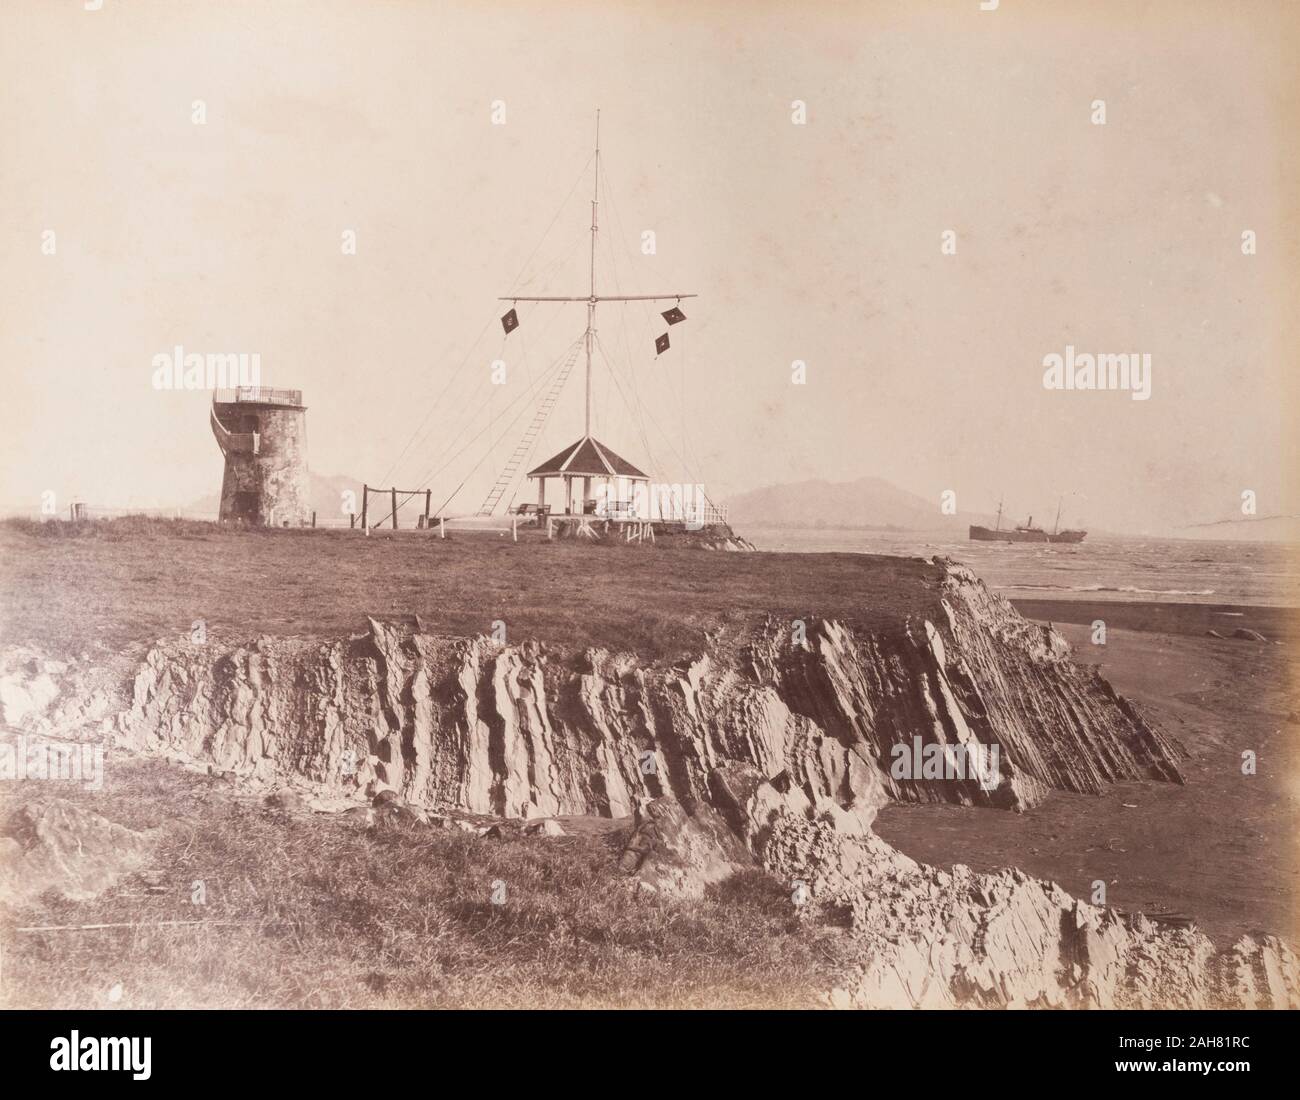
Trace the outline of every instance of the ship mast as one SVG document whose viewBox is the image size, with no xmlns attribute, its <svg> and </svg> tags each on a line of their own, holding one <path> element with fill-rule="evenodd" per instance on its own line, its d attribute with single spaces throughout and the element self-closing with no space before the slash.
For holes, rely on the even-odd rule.
<svg viewBox="0 0 1300 1100">
<path fill-rule="evenodd" d="M 1054 525 L 1053 535 L 1056 535 L 1059 529 L 1059 521 L 1063 499 L 1063 495 L 1061 498 L 1058 498 L 1058 508 Z"/>
<path fill-rule="evenodd" d="M 597 110 L 593 194 L 591 202 L 591 242 L 589 272 L 589 294 L 584 296 L 501 296 L 499 300 L 513 302 L 585 302 L 587 306 L 587 327 L 584 335 L 586 376 L 585 381 L 585 405 L 584 436 L 590 437 L 591 432 L 592 376 L 592 357 L 595 334 L 595 314 L 597 305 L 603 302 L 656 301 L 696 297 L 695 293 L 671 293 L 636 295 L 597 295 L 595 267 L 598 225 L 600 155 L 599 136 L 599 110 Z"/>
<path fill-rule="evenodd" d="M 995 527 L 995 531 L 1000 531 L 1000 524 L 1003 508 L 1003 498 L 1000 497 L 996 523 Z"/>
</svg>

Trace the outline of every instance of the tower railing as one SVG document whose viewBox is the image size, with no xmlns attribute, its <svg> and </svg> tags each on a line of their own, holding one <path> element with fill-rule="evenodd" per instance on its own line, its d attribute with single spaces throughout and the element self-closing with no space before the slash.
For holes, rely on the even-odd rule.
<svg viewBox="0 0 1300 1100">
<path fill-rule="evenodd" d="M 233 390 L 219 390 L 214 395 L 214 400 L 218 402 L 302 405 L 302 391 L 298 390 L 243 386 Z"/>
</svg>

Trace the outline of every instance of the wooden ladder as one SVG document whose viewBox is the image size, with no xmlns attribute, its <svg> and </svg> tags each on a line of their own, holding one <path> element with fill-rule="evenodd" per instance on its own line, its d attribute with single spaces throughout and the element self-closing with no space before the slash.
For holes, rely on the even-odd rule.
<svg viewBox="0 0 1300 1100">
<path fill-rule="evenodd" d="M 582 344 L 575 343 L 536 411 L 531 421 L 478 511 L 478 516 L 491 516 L 517 473 L 538 441 L 541 432 L 576 361 Z"/>
</svg>

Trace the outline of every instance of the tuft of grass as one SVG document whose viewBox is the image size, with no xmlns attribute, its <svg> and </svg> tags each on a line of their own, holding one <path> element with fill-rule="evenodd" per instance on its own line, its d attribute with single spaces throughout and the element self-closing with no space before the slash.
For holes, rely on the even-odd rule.
<svg viewBox="0 0 1300 1100">
<path fill-rule="evenodd" d="M 331 815 L 288 816 L 231 793 L 224 784 L 152 761 L 120 762 L 114 781 L 99 792 L 65 792 L 88 808 L 131 828 L 161 830 L 156 866 L 163 893 L 151 894 L 136 876 L 90 902 L 72 903 L 50 894 L 20 911 L 1 910 L 5 962 L 0 1007 L 107 1007 L 107 990 L 121 983 L 120 1007 L 812 1007 L 846 966 L 844 933 L 797 920 L 785 887 L 758 869 L 734 876 L 694 902 L 637 894 L 617 868 L 622 832 L 495 840 L 413 824 L 359 828 Z M 17 934 L 19 926 L 137 921 L 131 930 Z M 156 927 L 151 921 L 198 920 L 247 922 L 205 927 Z M 17 799 L 50 793 L 49 785 L 19 785 Z M 492 903 L 495 883 L 504 883 L 505 905 Z M 203 883 L 206 905 L 191 901 L 197 883 Z"/>
</svg>

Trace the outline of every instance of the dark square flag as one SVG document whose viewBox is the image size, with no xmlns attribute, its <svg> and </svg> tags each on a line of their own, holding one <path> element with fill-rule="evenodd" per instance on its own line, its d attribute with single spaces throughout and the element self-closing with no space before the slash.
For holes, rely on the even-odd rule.
<svg viewBox="0 0 1300 1100">
<path fill-rule="evenodd" d="M 684 321 L 687 317 L 678 306 L 675 306 L 664 312 L 661 315 L 669 325 L 672 325 Z"/>
<path fill-rule="evenodd" d="M 501 317 L 501 323 L 506 334 L 508 334 L 518 327 L 519 323 L 516 310 L 513 306 L 508 312 Z"/>
<path fill-rule="evenodd" d="M 668 333 L 665 333 L 656 338 L 655 345 L 657 355 L 662 353 L 668 349 L 670 345 Z"/>
</svg>

